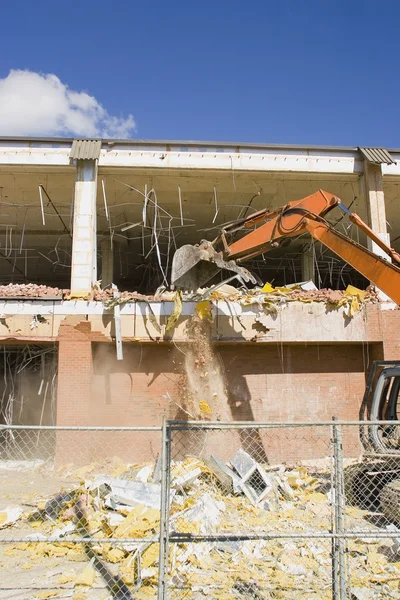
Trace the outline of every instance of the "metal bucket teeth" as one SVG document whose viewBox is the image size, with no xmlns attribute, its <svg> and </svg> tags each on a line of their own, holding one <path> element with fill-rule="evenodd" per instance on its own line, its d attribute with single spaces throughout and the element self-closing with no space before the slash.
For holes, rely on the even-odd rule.
<svg viewBox="0 0 400 600">
<path fill-rule="evenodd" d="M 246 269 L 238 265 L 233 261 L 225 261 L 222 256 L 222 253 L 216 251 L 210 242 L 206 241 L 202 241 L 200 245 L 185 245 L 178 249 L 175 254 L 172 265 L 172 271 L 171 282 L 174 287 L 190 291 L 194 291 L 203 286 L 209 281 L 221 270 L 225 270 L 237 273 L 244 282 L 250 282 L 256 285 L 257 279 Z"/>
</svg>

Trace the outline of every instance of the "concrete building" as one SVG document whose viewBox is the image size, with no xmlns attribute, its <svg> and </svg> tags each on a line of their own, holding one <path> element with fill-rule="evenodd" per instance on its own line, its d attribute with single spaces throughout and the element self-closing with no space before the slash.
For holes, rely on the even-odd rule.
<svg viewBox="0 0 400 600">
<path fill-rule="evenodd" d="M 177 325 L 167 333 L 164 326 L 175 305 L 153 298 L 157 288 L 168 283 L 174 247 L 214 237 L 219 225 L 265 207 L 274 208 L 323 188 L 335 194 L 363 218 L 379 236 L 399 250 L 400 228 L 400 150 L 177 142 L 1 138 L 0 143 L 0 269 L 1 289 L 0 308 L 1 364 L 0 371 L 1 422 L 22 424 L 103 425 L 159 424 L 163 416 L 181 416 L 179 398 L 183 374 L 182 359 L 188 321 L 195 311 L 195 302 L 185 302 Z M 235 420 L 301 420 L 330 419 L 334 414 L 343 418 L 357 418 L 368 368 L 374 358 L 400 359 L 399 327 L 400 313 L 391 302 L 368 303 L 351 319 L 345 318 L 345 308 L 330 312 L 323 303 L 292 302 L 273 315 L 256 304 L 248 306 L 220 300 L 214 304 L 212 335 L 228 384 L 228 417 Z M 345 289 L 348 283 L 364 288 L 369 284 L 356 271 L 304 236 L 248 265 L 264 280 L 280 285 L 312 279 L 319 288 Z M 120 289 L 138 293 L 120 307 L 106 310 L 100 288 L 93 296 L 93 287 L 101 278 L 103 288 L 113 282 Z M 368 241 L 337 212 L 329 216 L 339 229 L 365 245 Z M 261 313 L 263 328 L 259 336 L 254 333 Z M 123 359 L 114 339 L 121 340 Z"/>
</svg>

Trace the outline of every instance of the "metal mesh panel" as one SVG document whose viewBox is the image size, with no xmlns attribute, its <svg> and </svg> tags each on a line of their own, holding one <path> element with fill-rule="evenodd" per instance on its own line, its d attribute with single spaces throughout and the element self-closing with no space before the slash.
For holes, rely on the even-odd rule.
<svg viewBox="0 0 400 600">
<path fill-rule="evenodd" d="M 346 540 L 347 576 L 348 586 L 352 593 L 360 594 L 373 590 L 372 598 L 398 598 L 400 574 L 400 507 L 400 464 L 398 424 L 380 423 L 359 425 L 360 438 L 369 451 L 365 452 L 360 443 L 352 464 L 344 465 L 343 471 L 344 493 L 344 533 L 351 535 L 357 531 L 357 535 Z M 341 425 L 343 441 L 350 436 L 356 425 Z M 380 454 L 375 449 L 380 448 Z"/>
<path fill-rule="evenodd" d="M 361 442 L 373 427 L 384 428 L 385 424 L 333 423 L 299 424 L 249 424 L 171 423 L 167 443 L 166 481 L 171 492 L 168 516 L 164 589 L 170 598 L 201 598 L 206 596 L 224 598 L 323 598 L 382 599 L 399 597 L 400 566 L 398 521 L 400 489 L 397 467 L 399 456 L 366 456 Z"/>
<path fill-rule="evenodd" d="M 90 599 L 155 597 L 157 593 L 161 487 L 158 467 L 161 448 L 161 428 L 20 428 L 6 427 L 1 429 L 0 478 L 0 598 L 81 598 Z"/>
<path fill-rule="evenodd" d="M 332 422 L 328 423 L 298 424 L 255 423 L 251 424 L 166 422 L 162 428 L 1 427 L 0 435 L 0 598 L 166 598 L 327 598 L 359 600 L 399 598 L 400 564 L 400 459 L 395 442 L 397 423 Z M 386 452 L 377 453 L 372 442 L 378 434 L 391 440 L 383 445 Z"/>
<path fill-rule="evenodd" d="M 171 598 L 197 597 L 240 598 L 332 598 L 332 582 L 331 539 L 323 536 L 330 533 L 332 526 L 331 464 L 331 427 L 255 425 L 248 426 L 171 424 L 169 488 L 173 491 L 169 515 L 168 589 Z"/>
</svg>

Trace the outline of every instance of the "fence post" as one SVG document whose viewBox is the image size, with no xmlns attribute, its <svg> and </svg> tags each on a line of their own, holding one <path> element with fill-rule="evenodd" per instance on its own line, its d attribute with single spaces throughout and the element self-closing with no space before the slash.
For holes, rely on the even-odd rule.
<svg viewBox="0 0 400 600">
<path fill-rule="evenodd" d="M 347 599 L 346 563 L 345 560 L 345 540 L 341 536 L 344 532 L 344 519 L 345 497 L 344 478 L 343 459 L 342 436 L 342 430 L 340 425 L 333 423 L 333 430 L 334 471 L 334 511 L 335 529 L 334 533 L 340 537 L 335 537 L 333 547 L 334 552 L 333 557 L 333 563 L 337 569 L 334 575 L 334 599 L 343 600 Z"/>
<path fill-rule="evenodd" d="M 158 588 L 158 600 L 167 600 L 168 596 L 168 567 L 169 545 L 169 533 L 170 491 L 171 444 L 171 433 L 169 424 L 164 416 L 162 430 L 162 440 L 161 463 L 162 472 L 161 483 L 160 531 L 159 571 Z"/>
<path fill-rule="evenodd" d="M 330 499 L 331 507 L 331 532 L 334 536 L 337 532 L 336 525 L 336 497 L 337 493 L 336 488 L 336 451 L 335 447 L 336 441 L 334 433 L 334 426 L 331 426 L 330 450 L 331 462 L 331 501 Z M 332 600 L 340 600 L 339 591 L 340 587 L 339 578 L 338 560 L 337 543 L 337 538 L 332 536 L 331 541 L 332 569 Z"/>
</svg>

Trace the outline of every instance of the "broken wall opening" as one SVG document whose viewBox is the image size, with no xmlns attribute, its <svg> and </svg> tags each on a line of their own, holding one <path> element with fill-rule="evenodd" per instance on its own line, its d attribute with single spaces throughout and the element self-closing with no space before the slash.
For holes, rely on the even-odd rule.
<svg viewBox="0 0 400 600">
<path fill-rule="evenodd" d="M 153 294 L 158 286 L 170 284 L 172 260 L 175 250 L 185 244 L 197 244 L 203 239 L 213 240 L 225 223 L 246 217 L 263 208 L 274 210 L 293 200 L 301 199 L 321 188 L 337 195 L 345 204 L 366 220 L 367 214 L 358 174 L 334 175 L 310 173 L 235 172 L 224 170 L 160 169 L 143 168 L 125 169 L 99 168 L 97 198 L 97 241 L 98 277 L 107 263 L 107 280 L 112 275 L 112 280 L 122 290 Z M 18 166 L 0 168 L 0 205 L 4 210 L 0 227 L 0 263 L 2 284 L 39 284 L 61 289 L 69 289 L 71 276 L 75 167 L 71 165 L 56 170 L 40 167 L 27 171 Z M 305 251 L 313 255 L 316 286 L 342 290 L 349 284 L 362 288 L 369 284 L 357 272 L 308 236 L 300 236 L 286 245 L 246 262 L 246 266 L 263 280 L 283 285 L 304 281 L 300 262 Z M 385 183 L 385 193 L 388 197 L 388 217 L 395 248 L 400 234 L 397 213 L 394 209 L 398 192 L 396 183 Z M 329 220 L 340 232 L 365 245 L 365 236 L 336 209 L 329 216 Z M 225 274 L 221 274 L 215 281 L 221 280 Z M 15 290 L 15 296 L 25 295 Z"/>
<path fill-rule="evenodd" d="M 261 209 L 275 210 L 290 201 L 300 199 L 322 188 L 338 195 L 345 205 L 358 212 L 363 219 L 367 218 L 364 199 L 359 188 L 358 175 L 337 176 L 333 179 L 316 174 L 310 175 L 257 172 L 205 171 L 181 170 L 133 169 L 129 174 L 99 170 L 98 191 L 98 245 L 108 278 L 111 253 L 113 268 L 113 279 L 120 289 L 153 295 L 158 286 L 170 284 L 172 260 L 175 250 L 185 244 L 198 244 L 202 239 L 213 240 L 224 224 L 246 217 Z M 344 289 L 350 284 L 364 289 L 369 283 L 353 269 L 319 243 L 314 243 L 307 234 L 285 241 L 281 247 L 247 261 L 245 266 L 259 276 L 262 281 L 282 285 L 304 281 L 302 270 L 302 256 L 306 251 L 313 255 L 316 285 L 320 288 Z M 364 244 L 365 236 L 352 224 L 345 219 L 339 209 L 334 209 L 328 219 L 339 231 Z M 209 283 L 214 284 L 227 278 L 232 273 L 220 273 Z M 251 230 L 247 229 L 235 233 L 235 241 Z M 107 206 L 101 206 L 104 198 Z"/>
<path fill-rule="evenodd" d="M 0 171 L 0 206 L 2 210 L 2 217 L 0 227 L 0 264 L 2 284 L 30 284 L 45 285 L 54 288 L 69 289 L 70 285 L 72 246 L 72 226 L 75 172 L 73 167 L 55 172 L 51 169 L 37 168 L 28 172 L 18 167 L 3 167 Z M 19 293 L 14 295 L 30 295 L 28 288 L 24 294 Z"/>
<path fill-rule="evenodd" d="M 2 344 L 0 348 L 0 424 L 5 425 L 23 425 L 30 426 L 43 425 L 55 425 L 56 413 L 57 381 L 58 362 L 56 345 L 12 345 Z M 38 432 L 34 430 L 13 431 L 3 430 L 0 439 L 0 451 L 3 458 L 18 457 L 18 453 L 22 451 L 26 457 L 30 453 L 26 451 L 28 445 L 33 458 L 48 454 L 54 444 L 54 433 L 50 431 L 44 431 Z"/>
</svg>

